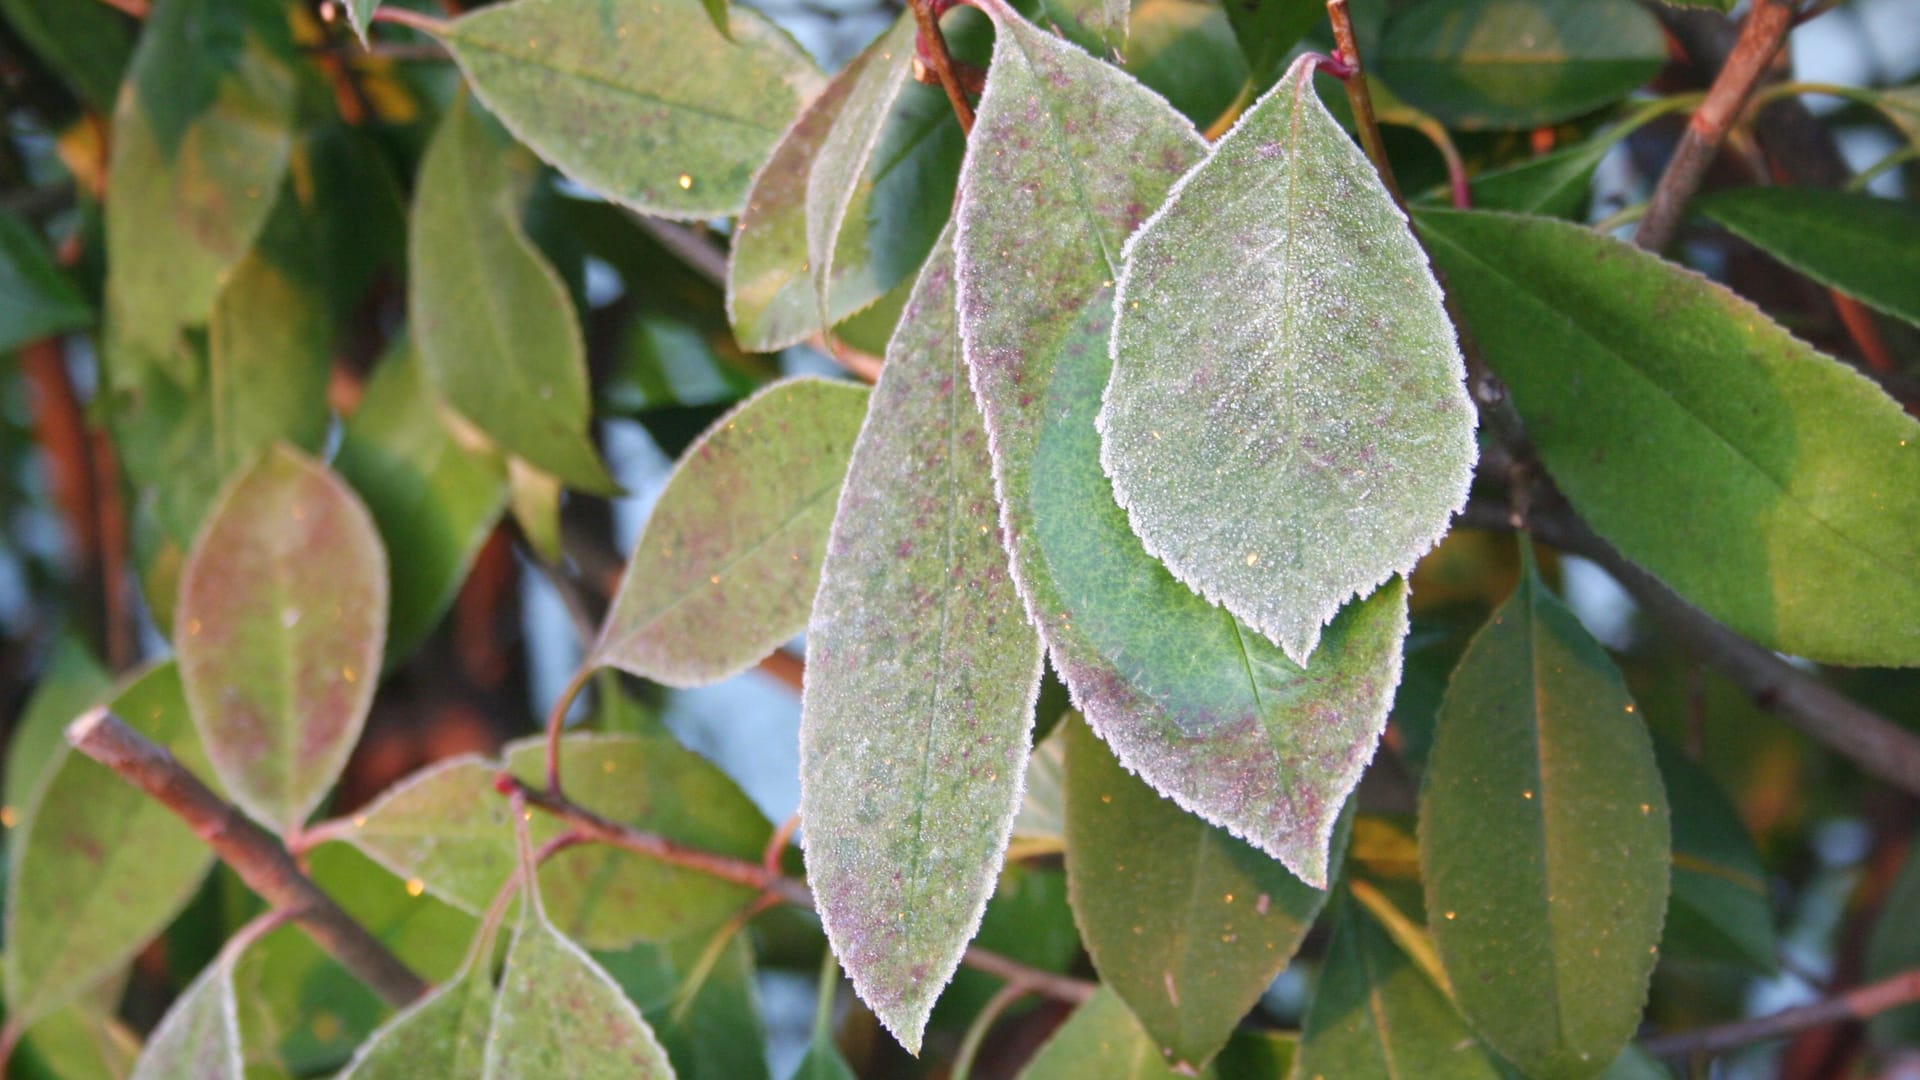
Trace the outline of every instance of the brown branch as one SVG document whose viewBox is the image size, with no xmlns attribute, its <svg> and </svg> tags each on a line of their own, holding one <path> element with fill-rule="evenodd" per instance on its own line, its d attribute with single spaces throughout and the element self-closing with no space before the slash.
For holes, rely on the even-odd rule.
<svg viewBox="0 0 1920 1080">
<path fill-rule="evenodd" d="M 109 768 L 176 814 L 255 892 L 275 908 L 286 911 L 320 947 L 392 1005 L 405 1005 L 424 995 L 430 987 L 304 875 L 278 841 L 211 790 L 164 749 L 141 735 L 104 708 L 95 708 L 77 719 L 66 731 L 67 740 L 76 749 Z"/>
<path fill-rule="evenodd" d="M 1913 969 L 1831 998 L 1762 1017 L 1646 1040 L 1641 1047 L 1652 1056 L 1666 1058 L 1715 1053 L 1752 1043 L 1786 1036 L 1804 1029 L 1841 1022 L 1863 1020 L 1894 1008 L 1920 1001 L 1920 969 Z"/>
<path fill-rule="evenodd" d="M 1651 197 L 1648 211 L 1635 232 L 1635 243 L 1646 250 L 1661 251 L 1672 242 L 1690 199 L 1698 189 L 1713 158 L 1790 30 L 1795 12 L 1792 0 L 1754 0 L 1735 46 L 1708 91 L 1707 97 L 1691 118 Z"/>
<path fill-rule="evenodd" d="M 1785 720 L 1821 744 L 1851 760 L 1864 771 L 1911 793 L 1920 794 L 1920 738 L 1866 707 L 1859 705 L 1770 651 L 1721 625 L 1621 554 L 1556 499 L 1544 499 L 1531 510 L 1527 523 L 1536 536 L 1559 550 L 1587 558 L 1608 571 L 1670 635 L 1688 644 L 1698 656 L 1743 690 L 1761 708 Z M 1459 522 L 1467 527 L 1503 531 L 1514 528 L 1509 508 L 1475 499 L 1462 514 Z"/>
<path fill-rule="evenodd" d="M 928 66 L 946 93 L 963 134 L 970 135 L 975 119 L 974 111 L 968 100 L 939 24 L 939 14 L 952 4 L 939 0 L 907 0 L 907 5 L 913 13 L 918 29 L 914 63 Z"/>
<path fill-rule="evenodd" d="M 505 772 L 496 779 L 496 786 L 504 795 L 523 797 L 528 805 L 555 816 L 588 839 L 746 887 L 795 906 L 813 908 L 814 898 L 806 882 L 787 877 L 763 864 L 692 848 L 658 835 L 615 823 L 563 797 L 531 786 Z M 963 964 L 1058 1001 L 1080 1003 L 1092 996 L 1096 985 L 1087 981 L 1034 968 L 997 953 L 971 946 L 963 956 Z"/>
<path fill-rule="evenodd" d="M 1348 70 L 1340 77 L 1352 109 L 1355 127 L 1362 146 L 1396 205 L 1405 211 L 1405 202 L 1389 162 L 1372 106 L 1369 90 L 1346 0 L 1327 0 L 1327 8 L 1339 59 Z"/>
</svg>

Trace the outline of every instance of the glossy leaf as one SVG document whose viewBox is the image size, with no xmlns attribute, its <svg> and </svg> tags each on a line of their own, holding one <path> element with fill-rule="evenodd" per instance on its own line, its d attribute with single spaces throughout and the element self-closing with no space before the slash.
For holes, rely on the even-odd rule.
<svg viewBox="0 0 1920 1080">
<path fill-rule="evenodd" d="M 1765 870 L 1735 807 L 1705 769 L 1665 742 L 1656 740 L 1653 747 L 1671 808 L 1673 860 L 1670 899 L 1662 948 L 1665 953 L 1738 964 L 1770 975 L 1777 970 L 1775 933 Z"/>
<path fill-rule="evenodd" d="M 1453 126 L 1468 129 L 1533 127 L 1560 122 L 1623 98 L 1657 74 L 1666 57 L 1662 32 L 1652 16 L 1631 0 L 1435 0 L 1410 7 L 1390 21 L 1379 49 L 1376 70 L 1404 99 Z"/>
<path fill-rule="evenodd" d="M 449 110 L 422 160 L 409 239 L 412 274 L 407 300 L 411 330 L 424 365 L 448 403 L 508 451 L 584 490 L 606 494 L 614 489 L 589 435 L 590 404 L 583 339 L 566 286 L 522 228 L 518 211 L 533 180 L 534 163 L 469 101 Z"/>
<path fill-rule="evenodd" d="M 565 1077 L 580 1080 L 667 1080 L 675 1075 L 665 1053 L 637 1009 L 607 973 L 551 923 L 537 889 L 529 889 L 520 927 L 510 948 L 494 1004 L 483 1072 L 489 1078 Z"/>
<path fill-rule="evenodd" d="M 0 0 L 0 12 L 17 36 L 91 107 L 104 114 L 111 111 L 133 49 L 133 23 L 114 10 L 97 5 L 76 5 L 63 0 Z"/>
<path fill-rule="evenodd" d="M 1122 68 L 1142 83 L 1167 99 L 1176 109 L 1202 128 L 1210 128 L 1231 106 L 1246 101 L 1242 95 L 1249 83 L 1249 67 L 1228 17 L 1225 4 L 1187 0 L 1138 0 L 1131 12 Z"/>
<path fill-rule="evenodd" d="M 1325 16 L 1325 5 L 1317 0 L 1229 0 L 1223 4 L 1227 16 L 1248 63 L 1256 87 L 1263 88 L 1280 74 L 1283 61 L 1291 48 Z"/>
<path fill-rule="evenodd" d="M 1465 499 L 1477 453 L 1463 364 L 1425 256 L 1366 158 L 1321 105 L 1312 82 L 1315 61 L 1304 57 L 1170 192 L 1164 206 L 1129 239 L 1114 305 L 1113 370 L 1096 423 L 1103 434 L 1102 463 L 1143 544 L 1184 582 L 1258 630 L 1304 666 L 1324 625 L 1346 602 L 1407 571 L 1438 540 Z"/>
<path fill-rule="evenodd" d="M 229 487 L 189 554 L 182 576 L 174 633 L 184 688 L 212 764 L 236 802 L 264 824 L 284 833 L 304 822 L 332 787 L 359 737 L 379 675 L 387 612 L 386 556 L 371 518 L 350 489 L 321 464 L 283 447 L 270 451 Z"/>
<path fill-rule="evenodd" d="M 1809 348 L 1730 291 L 1644 252 L 1572 224 L 1510 215 L 1422 210 L 1416 220 L 1473 336 L 1509 390 L 1543 462 L 1580 515 L 1624 553 L 1714 617 L 1768 647 L 1832 663 L 1910 665 L 1920 660 L 1920 501 L 1920 425 L 1866 378 Z"/>
<path fill-rule="evenodd" d="M 1570 611 L 1542 585 L 1529 563 L 1515 592 L 1470 645 L 1454 676 L 1440 715 L 1421 795 L 1420 846 L 1429 923 L 1461 1009 L 1487 1041 L 1528 1075 L 1546 1079 L 1597 1076 L 1615 1057 L 1639 1024 L 1666 908 L 1670 854 L 1667 803 L 1648 737 L 1618 672 Z"/>
<path fill-rule="evenodd" d="M 1445 1080 L 1497 1080 L 1504 1074 L 1472 1034 L 1445 994 L 1364 906 L 1349 898 L 1340 905 L 1301 1038 L 1296 1075 L 1307 1077 L 1367 1076 Z"/>
<path fill-rule="evenodd" d="M 69 1001 L 134 956 L 186 905 L 213 858 L 209 849 L 172 812 L 85 755 L 63 748 L 51 763 L 34 811 L 8 839 L 5 970 L 9 1012 L 24 1025 Z M 128 685 L 110 702 L 115 714 L 205 780 L 213 777 L 187 709 L 177 670 L 170 663 L 152 669 Z"/>
<path fill-rule="evenodd" d="M 767 1034 L 761 1019 L 757 999 L 753 939 L 732 926 L 721 926 L 711 937 L 697 934 L 662 945 L 642 944 L 620 953 L 598 954 L 594 957 L 636 1005 L 653 1030 L 680 1080 L 767 1080 Z"/>
<path fill-rule="evenodd" d="M 1147 1035 L 1120 997 L 1111 988 L 1103 985 L 1089 1000 L 1078 1006 L 1021 1073 L 1021 1080 L 1071 1080 L 1096 1076 L 1108 1080 L 1169 1080 L 1194 1074 L 1175 1070 L 1166 1063 L 1153 1039 Z"/>
<path fill-rule="evenodd" d="M 448 25 L 442 36 L 480 97 L 517 137 L 572 179 L 616 201 L 651 215 L 691 219 L 733 214 L 740 209 L 754 170 L 772 148 L 787 123 L 818 90 L 821 76 L 800 47 L 751 8 L 731 11 L 731 40 L 716 33 L 698 0 L 604 0 L 587 6 L 567 0 L 515 0 L 470 13 Z"/>
<path fill-rule="evenodd" d="M 292 153 L 295 87 L 283 12 L 268 0 L 165 0 L 145 24 L 114 118 L 106 217 L 110 270 L 107 282 L 109 375 L 115 389 L 130 389 L 148 363 L 158 363 L 177 380 L 192 381 L 181 333 L 205 322 L 228 271 L 249 252 L 267 221 Z"/>
<path fill-rule="evenodd" d="M 687 687 L 719 681 L 751 666 L 804 627 L 817 584 L 835 507 L 869 396 L 865 387 L 813 378 L 794 378 L 770 386 L 716 422 L 682 457 L 644 528 L 590 658 L 671 686 Z"/>
<path fill-rule="evenodd" d="M 1306 670 L 1182 585 L 1139 545 L 1101 470 L 1093 417 L 1110 372 L 1106 349 L 1120 245 L 1205 149 L 1186 121 L 1123 73 L 1034 28 L 997 3 L 990 5 L 1001 30 L 961 186 L 957 240 L 960 330 L 973 384 L 985 418 L 1013 576 L 1053 662 L 1094 731 L 1114 748 L 1122 763 L 1184 807 L 1273 853 L 1310 884 L 1326 881 L 1328 840 L 1340 808 L 1374 748 L 1398 674 L 1399 642 L 1405 631 L 1405 585 L 1395 581 L 1338 618 Z"/>
<path fill-rule="evenodd" d="M 345 424 L 335 467 L 367 505 L 387 551 L 391 596 L 385 653 L 389 663 L 410 653 L 431 631 L 452 602 L 473 561 L 499 517 L 507 497 L 504 464 L 493 451 L 468 445 L 445 414 L 414 350 L 404 346 L 391 353 L 374 372 L 355 411 Z"/>
<path fill-rule="evenodd" d="M 810 621 L 801 731 L 801 804 L 808 874 L 830 942 L 861 996 L 908 1050 L 916 1053 L 927 1016 L 957 965 L 991 894 L 1019 801 L 1042 662 L 1038 641 L 1025 619 L 1001 545 L 985 433 L 968 385 L 955 325 L 952 249 L 943 241 L 922 274 L 891 345 L 849 468 Z"/>
<path fill-rule="evenodd" d="M 1083 724 L 1070 720 L 1063 733 L 1067 741 L 1066 865 L 1075 917 L 1102 980 L 1123 998 L 1168 1063 L 1193 1069 L 1212 1058 L 1304 940 L 1328 894 L 1304 884 L 1273 858 L 1183 810 L 1128 773 Z"/>
<path fill-rule="evenodd" d="M 244 1060 L 240 1022 L 233 980 L 232 948 L 228 949 L 204 970 L 170 1008 L 149 1039 L 133 1069 L 130 1080 L 245 1080 L 247 1073 Z"/>
<path fill-rule="evenodd" d="M 1473 207 L 1484 210 L 1502 210 L 1585 221 L 1593 177 L 1600 162 L 1617 144 L 1616 139 L 1595 135 L 1569 146 L 1474 176 L 1469 185 Z M 1422 201 L 1435 206 L 1446 202 L 1443 194 Z"/>
<path fill-rule="evenodd" d="M 1751 187 L 1712 193 L 1692 204 L 1699 212 L 1808 277 L 1910 323 L 1920 324 L 1920 205 L 1858 193 L 1799 187 Z"/>
<path fill-rule="evenodd" d="M 10 213 L 0 212 L 0 353 L 10 352 L 29 341 L 85 327 L 92 321 L 92 312 L 82 297 L 54 263 L 37 231 Z"/>
</svg>

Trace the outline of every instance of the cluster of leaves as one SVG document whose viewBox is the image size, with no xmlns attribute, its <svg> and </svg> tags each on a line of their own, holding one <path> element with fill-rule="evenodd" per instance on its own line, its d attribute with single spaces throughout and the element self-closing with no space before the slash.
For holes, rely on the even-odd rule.
<svg viewBox="0 0 1920 1080">
<path fill-rule="evenodd" d="M 1532 552 L 1447 533 L 1470 493 L 1526 498 L 1533 470 L 1604 540 L 1717 622 L 1766 647 L 1830 665 L 1920 667 L 1920 425 L 1879 387 L 1717 282 L 1583 225 L 1600 159 L 1681 99 L 1629 102 L 1663 65 L 1660 23 L 1632 0 L 1434 0 L 1350 5 L 1382 120 L 1435 138 L 1389 146 L 1410 181 L 1470 151 L 1472 210 L 1400 195 L 1355 143 L 1337 83 L 1297 46 L 1328 31 L 1317 1 L 979 0 L 944 19 L 960 62 L 986 74 L 968 132 L 940 89 L 911 77 L 927 46 L 906 13 L 831 77 L 764 16 L 714 0 L 504 0 L 446 21 L 368 0 L 343 5 L 357 39 L 280 0 L 158 0 L 142 24 L 80 0 L 0 0 L 11 30 L 48 74 L 75 196 L 64 269 L 34 226 L 0 215 L 0 349 L 88 333 L 98 351 L 95 409 L 123 466 L 139 585 L 173 656 L 118 682 L 77 647 L 51 661 L 7 758 L 7 1030 L 56 1076 L 764 1076 L 755 963 L 837 962 L 872 1013 L 908 1051 L 999 1015 L 962 959 L 974 942 L 1056 975 L 1086 956 L 1099 983 L 1024 1068 L 1027 1076 L 1656 1076 L 1662 1068 L 1630 1045 L 1664 959 L 1742 978 L 1776 968 L 1775 920 L 1754 838 L 1713 774 L 1648 731 L 1684 709 L 1628 648 L 1617 662 L 1552 591 Z M 816 924 L 767 914 L 741 879 L 579 837 L 550 815 L 517 816 L 497 788 L 504 773 L 679 849 L 754 866 L 776 833 L 756 805 L 607 675 L 592 730 L 434 763 L 349 816 L 313 824 L 347 766 L 384 677 L 417 657 L 503 517 L 537 559 L 563 563 L 562 506 L 620 492 L 592 425 L 638 414 L 665 445 L 685 441 L 574 683 L 608 667 L 674 689 L 732 678 L 804 630 L 800 821 Z M 61 742 L 67 720 L 102 703 L 302 854 L 312 878 L 436 989 L 396 1015 L 276 913 L 263 915 L 172 813 Z M 1860 193 L 1749 187 L 1702 198 L 1700 215 L 1821 284 L 1905 322 L 1920 322 L 1920 212 Z M 141 1047 L 115 1017 L 134 959 L 193 905 L 212 904 L 225 946 L 180 947 L 203 965 Z M 885 354 L 877 384 L 776 373 L 764 355 L 826 337 Z M 1321 922 L 1317 981 L 1293 1034 L 1241 1026 Z M 1529 439 L 1519 447 L 1477 430 L 1460 341 L 1496 375 Z M 804 1076 L 840 1077 L 830 967 Z M 1392 718 L 1396 742 L 1375 773 L 1408 798 L 1395 814 L 1354 795 Z M 1859 92 L 1899 133 L 1920 141 L 1913 91 Z M 1920 916 L 1920 860 L 1910 860 L 1883 925 Z M 699 278 L 708 227 L 731 221 L 724 265 Z M 1888 932 L 1874 963 L 1912 964 L 1912 942 Z M 364 51 L 378 18 L 380 42 L 424 51 L 425 62 Z M 380 355 L 369 373 L 338 361 L 362 338 Z M 589 269 L 618 278 L 622 297 L 596 300 Z M 1519 130 L 1566 144 L 1528 157 Z"/>
</svg>

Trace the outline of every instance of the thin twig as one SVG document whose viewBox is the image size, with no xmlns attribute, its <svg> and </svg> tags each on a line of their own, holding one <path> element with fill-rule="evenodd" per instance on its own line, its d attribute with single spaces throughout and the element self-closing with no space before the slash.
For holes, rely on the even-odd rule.
<svg viewBox="0 0 1920 1080">
<path fill-rule="evenodd" d="M 974 111 L 966 96 L 939 24 L 939 12 L 952 5 L 938 0 L 908 0 L 907 6 L 911 9 L 917 24 L 916 63 L 923 57 L 947 95 L 963 135 L 970 135 L 975 119 Z"/>
<path fill-rule="evenodd" d="M 1405 210 L 1405 202 L 1388 159 L 1373 109 L 1364 69 L 1346 0 L 1327 0 L 1327 8 L 1336 43 L 1338 57 L 1349 70 L 1341 77 L 1353 114 L 1354 123 L 1363 148 L 1395 203 Z"/>
<path fill-rule="evenodd" d="M 1699 657 L 1743 690 L 1761 709 L 1775 714 L 1864 770 L 1907 792 L 1920 794 L 1920 738 L 1712 619 L 1621 554 L 1562 504 L 1543 499 L 1533 510 L 1527 523 L 1536 536 L 1559 550 L 1587 558 L 1604 568 L 1674 637 L 1688 643 Z M 1499 530 L 1513 529 L 1509 508 L 1476 499 L 1463 512 L 1459 521 L 1466 527 Z"/>
<path fill-rule="evenodd" d="M 95 708 L 67 728 L 67 739 L 76 749 L 109 768 L 176 814 L 255 892 L 275 908 L 285 910 L 320 947 L 392 1005 L 404 1005 L 426 994 L 428 985 L 303 874 L 277 840 L 212 791 L 162 747 L 145 738 L 104 708 Z"/>
<path fill-rule="evenodd" d="M 1795 15 L 1792 0 L 1754 0 L 1737 42 L 1709 90 L 1706 99 L 1693 114 L 1654 191 L 1647 212 L 1635 234 L 1635 243 L 1646 250 L 1661 251 L 1672 242 L 1687 207 L 1732 124 L 1744 109 L 1753 90 L 1784 41 Z"/>
<path fill-rule="evenodd" d="M 1674 1058 L 1698 1054 L 1711 1054 L 1756 1042 L 1780 1038 L 1805 1029 L 1841 1022 L 1863 1020 L 1894 1008 L 1920 1001 L 1920 969 L 1913 969 L 1834 997 L 1761 1017 L 1649 1039 L 1641 1045 L 1648 1054 L 1661 1058 Z"/>
<path fill-rule="evenodd" d="M 437 38 L 443 35 L 447 29 L 448 21 L 396 6 L 381 6 L 374 9 L 370 21 L 378 23 L 382 22 L 405 27 Z"/>
<path fill-rule="evenodd" d="M 547 790 L 557 796 L 562 791 L 561 776 L 561 740 L 565 725 L 566 716 L 572 704 L 591 679 L 598 667 L 589 658 L 583 661 L 555 700 L 546 722 L 546 740 L 545 773 Z"/>
<path fill-rule="evenodd" d="M 797 811 L 780 824 L 773 832 L 763 852 L 762 867 L 770 873 L 778 874 L 786 851 L 800 825 L 800 818 Z"/>
<path fill-rule="evenodd" d="M 950 1074 L 951 1080 L 970 1080 L 973 1068 L 988 1033 L 1004 1012 L 1020 999 L 1031 992 L 1031 988 L 1021 983 L 1009 981 L 1000 988 L 981 1009 L 967 1029 L 955 1057 Z"/>
</svg>

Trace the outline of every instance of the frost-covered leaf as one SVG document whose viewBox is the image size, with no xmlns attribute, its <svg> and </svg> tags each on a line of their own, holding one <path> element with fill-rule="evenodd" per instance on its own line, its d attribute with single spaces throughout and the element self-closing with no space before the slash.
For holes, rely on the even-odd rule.
<svg viewBox="0 0 1920 1080">
<path fill-rule="evenodd" d="M 1389 20 L 1374 66 L 1380 76 L 1407 100 L 1452 126 L 1466 129 L 1530 127 L 1557 123 L 1625 97 L 1656 74 L 1667 57 L 1659 22 L 1632 0 L 1432 0 L 1411 6 Z"/>
<path fill-rule="evenodd" d="M 1106 351 L 1120 245 L 1205 149 L 1187 121 L 1125 74 L 1030 26 L 1002 4 L 988 1 L 1001 30 L 962 182 L 957 238 L 960 326 L 971 378 L 984 413 L 1015 581 L 1055 665 L 1089 723 L 1127 766 L 1183 806 L 1278 857 L 1310 884 L 1326 881 L 1328 841 L 1341 805 L 1373 752 L 1398 675 L 1400 638 L 1405 634 L 1405 583 L 1395 581 L 1339 616 L 1307 670 L 1175 580 L 1133 535 L 1099 463 L 1100 439 L 1092 421 L 1111 370 Z"/>
<path fill-rule="evenodd" d="M 1470 645 L 1454 675 L 1441 711 L 1420 797 L 1420 849 L 1428 922 L 1461 1010 L 1490 1045 L 1529 1076 L 1550 1080 L 1595 1077 L 1613 1061 L 1640 1021 L 1667 906 L 1670 852 L 1668 806 L 1648 736 L 1619 673 L 1567 607 L 1545 589 L 1528 558 L 1516 591 Z"/>
<path fill-rule="evenodd" d="M 1710 615 L 1766 646 L 1833 664 L 1920 665 L 1920 484 L 1920 424 L 1867 378 L 1800 342 L 1759 310 L 1721 286 L 1643 251 L 1570 223 L 1508 214 L 1420 210 L 1415 220 L 1485 360 L 1506 385 L 1540 457 L 1575 509 L 1606 539 Z"/>
<path fill-rule="evenodd" d="M 73 637 L 61 636 L 40 668 L 37 685 L 14 720 L 7 743 L 0 797 L 6 808 L 5 828 L 19 828 L 30 815 L 44 779 L 59 763 L 65 748 L 64 728 L 81 713 L 104 698 L 112 689 L 112 679 L 87 647 Z"/>
<path fill-rule="evenodd" d="M 62 747 L 52 760 L 33 811 L 8 838 L 5 968 L 8 1012 L 25 1026 L 86 990 L 113 969 L 127 962 L 186 905 L 212 859 L 212 852 L 172 812 L 85 755 Z M 136 678 L 109 705 L 131 727 L 162 747 L 204 780 L 213 777 L 184 699 L 177 669 L 169 662 Z"/>
<path fill-rule="evenodd" d="M 869 397 L 866 387 L 815 378 L 793 378 L 768 387 L 716 422 L 682 457 L 641 534 L 590 659 L 678 688 L 713 683 L 746 669 L 803 629 L 814 597 L 834 511 Z"/>
<path fill-rule="evenodd" d="M 808 873 L 828 937 L 860 995 L 909 1051 L 917 1051 L 928 1012 L 954 971 L 993 890 L 1020 795 L 1042 656 L 1010 577 L 999 531 L 985 431 L 968 385 L 955 324 L 952 252 L 944 238 L 927 263 L 894 337 L 849 468 L 810 621 L 801 733 L 801 805 Z"/>
<path fill-rule="evenodd" d="M 245 1080 L 246 1073 L 233 977 L 233 947 L 228 947 L 197 978 L 173 1004 L 148 1040 L 131 1073 L 131 1080 Z"/>
<path fill-rule="evenodd" d="M 404 345 L 385 358 L 367 383 L 359 405 L 345 424 L 335 467 L 366 503 L 387 549 L 390 587 L 390 616 L 385 650 L 389 663 L 407 654 L 428 635 L 451 604 L 473 560 L 498 519 L 507 496 L 503 464 L 495 452 L 462 444 L 427 378 L 416 351 Z"/>
<path fill-rule="evenodd" d="M 1439 1080 L 1498 1080 L 1503 1074 L 1444 993 L 1362 904 L 1349 897 L 1340 904 L 1311 1005 L 1305 1018 L 1298 1058 L 1298 1075 L 1312 1077 L 1400 1077 Z"/>
<path fill-rule="evenodd" d="M 1323 626 L 1349 600 L 1412 568 L 1464 503 L 1476 455 L 1473 408 L 1463 387 L 1464 367 L 1424 254 L 1366 158 L 1321 104 L 1312 83 L 1315 60 L 1305 56 L 1171 191 L 1163 207 L 1128 241 L 1116 299 L 1112 375 L 1097 422 L 1103 434 L 1102 462 L 1145 547 L 1185 582 L 1306 664 Z"/>
<path fill-rule="evenodd" d="M 0 212 L 0 353 L 9 352 L 34 339 L 87 326 L 92 321 L 92 312 L 81 295 L 55 264 L 36 231 L 9 212 Z"/>
<path fill-rule="evenodd" d="M 1911 323 L 1920 324 L 1920 205 L 1863 194 L 1802 187 L 1753 187 L 1713 193 L 1692 204 L 1699 212 L 1808 277 Z"/>
<path fill-rule="evenodd" d="M 482 1077 L 495 1000 L 494 974 L 498 920 L 505 915 L 504 909 L 488 912 L 492 918 L 479 926 L 460 970 L 426 996 L 399 1012 L 368 1037 L 339 1080 L 410 1080 L 417 1077 Z"/>
<path fill-rule="evenodd" d="M 114 116 L 106 212 L 108 260 L 107 299 L 109 378 L 115 389 L 132 390 L 148 362 L 159 364 L 178 381 L 193 382 L 182 331 L 205 322 L 228 271 L 252 249 L 273 208 L 292 153 L 296 85 L 284 11 L 271 0 L 167 0 L 145 24 Z"/>
<path fill-rule="evenodd" d="M 1089 38 L 1114 57 L 1121 56 L 1128 40 L 1130 0 L 1040 0 L 1036 14 L 1038 20 L 1076 39 Z"/>
<path fill-rule="evenodd" d="M 1177 807 L 1128 772 L 1083 724 L 1069 719 L 1062 733 L 1067 741 L 1067 871 L 1075 917 L 1102 980 L 1124 999 L 1169 1064 L 1194 1069 L 1211 1059 L 1301 944 L 1328 895 L 1301 882 L 1271 857 Z"/>
<path fill-rule="evenodd" d="M 190 552 L 182 574 L 174 634 L 182 681 L 211 762 L 235 801 L 257 819 L 283 833 L 299 825 L 317 807 L 344 767 L 362 728 L 380 670 L 387 611 L 386 556 L 370 516 L 348 487 L 321 464 L 284 447 L 276 447 L 230 485 Z"/>
<path fill-rule="evenodd" d="M 449 110 L 423 156 L 410 223 L 408 311 L 414 342 L 428 372 L 450 405 L 508 451 L 586 491 L 606 494 L 614 489 L 589 435 L 591 408 L 583 338 L 567 287 L 521 226 L 520 211 L 533 180 L 535 164 L 472 102 L 464 99 Z"/>
<path fill-rule="evenodd" d="M 632 1001 L 587 953 L 558 930 L 548 916 L 537 888 L 527 890 L 521 925 L 510 948 L 495 999 L 486 1047 L 484 1075 L 488 1080 L 542 1080 L 556 1077 L 571 1080 L 669 1080 L 675 1075 L 665 1053 Z"/>
<path fill-rule="evenodd" d="M 731 40 L 716 33 L 700 0 L 515 0 L 475 11 L 449 24 L 442 36 L 480 97 L 518 138 L 578 183 L 644 213 L 691 220 L 737 213 L 752 176 L 790 120 L 821 86 L 818 70 L 794 42 L 750 7 L 731 11 Z"/>
</svg>

